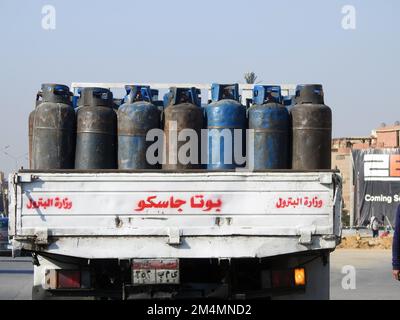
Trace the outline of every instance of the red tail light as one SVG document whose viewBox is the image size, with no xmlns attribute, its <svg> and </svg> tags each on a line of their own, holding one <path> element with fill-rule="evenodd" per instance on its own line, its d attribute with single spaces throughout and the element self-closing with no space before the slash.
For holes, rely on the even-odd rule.
<svg viewBox="0 0 400 320">
<path fill-rule="evenodd" d="M 57 288 L 60 289 L 72 289 L 81 288 L 81 272 L 76 270 L 58 270 L 57 275 Z"/>
<path fill-rule="evenodd" d="M 272 287 L 275 288 L 289 288 L 293 286 L 293 271 L 291 270 L 284 270 L 280 271 L 272 271 Z"/>
</svg>

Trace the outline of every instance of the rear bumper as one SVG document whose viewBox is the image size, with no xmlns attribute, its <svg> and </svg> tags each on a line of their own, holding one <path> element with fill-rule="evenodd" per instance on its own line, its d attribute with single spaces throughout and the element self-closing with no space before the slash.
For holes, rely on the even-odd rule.
<svg viewBox="0 0 400 320">
<path fill-rule="evenodd" d="M 312 236 L 309 244 L 300 244 L 300 236 L 223 236 L 181 237 L 179 244 L 170 244 L 168 237 L 146 236 L 148 237 L 71 237 L 49 238 L 48 244 L 36 244 L 32 241 L 20 239 L 13 241 L 14 255 L 18 256 L 19 250 L 26 250 L 87 259 L 119 259 L 142 258 L 215 258 L 219 259 L 230 258 L 262 258 L 304 252 L 322 250 L 334 250 L 340 238 L 332 236 Z"/>
<path fill-rule="evenodd" d="M 52 255 L 38 256 L 38 263 L 34 269 L 34 286 L 33 299 L 72 298 L 72 299 L 83 298 L 88 299 L 106 297 L 118 299 L 171 299 L 206 298 L 255 299 L 260 298 L 283 299 L 329 299 L 329 252 L 325 251 L 280 256 L 263 259 L 229 259 L 221 261 L 214 259 L 180 259 L 180 284 L 161 284 L 136 286 L 132 284 L 132 273 L 130 268 L 132 261 L 117 260 L 113 259 L 90 260 L 90 262 L 84 260 Z M 57 287 L 49 287 L 48 275 L 52 273 L 48 270 L 84 270 L 90 272 L 90 284 L 77 289 L 54 289 Z M 273 271 L 293 270 L 300 267 L 305 268 L 307 283 L 303 286 L 286 285 L 282 283 L 277 287 L 272 275 Z"/>
</svg>

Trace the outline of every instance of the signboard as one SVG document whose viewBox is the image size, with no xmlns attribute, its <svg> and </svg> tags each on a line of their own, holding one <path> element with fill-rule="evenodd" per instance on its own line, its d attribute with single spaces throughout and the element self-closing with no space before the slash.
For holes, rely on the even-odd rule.
<svg viewBox="0 0 400 320">
<path fill-rule="evenodd" d="M 354 162 L 355 198 L 356 225 L 360 226 L 364 226 L 368 224 L 370 219 L 373 215 L 380 219 L 385 215 L 394 226 L 395 220 L 395 215 L 397 208 L 400 204 L 400 148 L 394 149 L 376 149 L 354 150 L 352 152 Z"/>
</svg>

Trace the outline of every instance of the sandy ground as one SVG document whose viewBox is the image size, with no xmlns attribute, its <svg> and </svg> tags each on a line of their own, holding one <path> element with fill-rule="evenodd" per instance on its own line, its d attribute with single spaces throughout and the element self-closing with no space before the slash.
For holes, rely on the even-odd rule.
<svg viewBox="0 0 400 320">
<path fill-rule="evenodd" d="M 370 235 L 358 234 L 356 235 L 343 235 L 341 244 L 338 247 L 338 249 L 381 249 L 388 250 L 392 248 L 393 237 L 391 235 L 387 236 L 382 236 L 378 238 L 373 238 Z"/>
</svg>

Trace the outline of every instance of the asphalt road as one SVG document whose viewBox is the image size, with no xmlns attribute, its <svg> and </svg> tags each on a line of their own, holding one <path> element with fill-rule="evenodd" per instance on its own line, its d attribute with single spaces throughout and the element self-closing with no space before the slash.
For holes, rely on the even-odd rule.
<svg viewBox="0 0 400 320">
<path fill-rule="evenodd" d="M 338 250 L 331 255 L 331 299 L 357 300 L 361 299 L 374 300 L 387 299 L 400 300 L 400 282 L 395 282 L 391 277 L 391 252 L 387 250 Z M 32 271 L 31 259 L 28 257 L 13 259 L 9 257 L 0 257 L 0 300 L 10 299 L 17 300 L 31 299 L 31 294 L 32 280 L 33 276 Z"/>
<path fill-rule="evenodd" d="M 0 300 L 30 300 L 33 280 L 33 268 L 32 263 L 30 257 L 26 257 L 18 258 L 14 259 L 10 257 L 0 257 Z"/>
<path fill-rule="evenodd" d="M 348 250 L 342 249 L 334 252 L 331 256 L 331 299 L 336 300 L 400 300 L 400 282 L 392 280 L 391 254 L 391 250 Z M 355 283 L 350 278 L 355 272 Z"/>
</svg>

